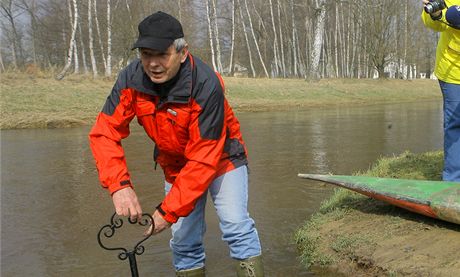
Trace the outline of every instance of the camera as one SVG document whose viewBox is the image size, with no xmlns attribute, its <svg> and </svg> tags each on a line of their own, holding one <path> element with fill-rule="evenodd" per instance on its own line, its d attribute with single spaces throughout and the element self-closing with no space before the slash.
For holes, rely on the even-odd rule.
<svg viewBox="0 0 460 277">
<path fill-rule="evenodd" d="M 424 9 L 426 13 L 431 14 L 441 10 L 447 7 L 444 0 L 432 0 L 427 4 L 425 5 Z"/>
</svg>

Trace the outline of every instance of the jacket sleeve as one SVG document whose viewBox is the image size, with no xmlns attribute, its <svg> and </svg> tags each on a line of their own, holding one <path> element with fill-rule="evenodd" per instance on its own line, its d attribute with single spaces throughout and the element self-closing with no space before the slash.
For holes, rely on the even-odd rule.
<svg viewBox="0 0 460 277">
<path fill-rule="evenodd" d="M 437 32 L 441 32 L 445 31 L 445 30 L 450 27 L 446 24 L 445 15 L 445 10 L 442 11 L 442 14 L 440 19 L 438 20 L 433 20 L 430 15 L 423 10 L 422 11 L 421 17 L 425 26 Z"/>
<path fill-rule="evenodd" d="M 120 141 L 129 135 L 129 124 L 135 114 L 133 110 L 131 90 L 126 88 L 127 76 L 126 71 L 122 71 L 119 76 L 102 110 L 97 117 L 96 121 L 89 134 L 90 146 L 95 159 L 100 181 L 103 187 L 107 189 L 111 194 L 125 187 L 131 187 L 130 176 L 127 167 L 123 148 Z"/>
<path fill-rule="evenodd" d="M 206 190 L 215 177 L 217 170 L 217 165 L 222 155 L 225 141 L 224 103 L 223 85 L 219 81 L 217 77 L 206 82 L 197 94 L 192 103 L 192 110 L 191 119 L 189 127 L 189 141 L 186 146 L 185 151 L 185 156 L 188 160 L 176 178 L 170 191 L 159 206 L 163 215 L 164 219 L 172 223 L 176 222 L 179 217 L 184 217 L 191 213 L 197 200 Z"/>
</svg>

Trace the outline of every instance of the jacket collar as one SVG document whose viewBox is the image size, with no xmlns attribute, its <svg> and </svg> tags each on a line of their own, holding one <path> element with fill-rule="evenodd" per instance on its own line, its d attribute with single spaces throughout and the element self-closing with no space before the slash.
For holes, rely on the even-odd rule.
<svg viewBox="0 0 460 277">
<path fill-rule="evenodd" d="M 144 71 L 143 67 L 139 59 L 137 67 L 130 81 L 131 81 L 130 87 L 141 92 L 154 96 L 158 96 L 161 98 L 161 102 L 180 103 L 188 103 L 192 89 L 192 67 L 191 58 L 189 55 L 185 62 L 181 64 L 178 74 L 171 80 L 163 84 L 157 84 L 153 83 Z"/>
</svg>

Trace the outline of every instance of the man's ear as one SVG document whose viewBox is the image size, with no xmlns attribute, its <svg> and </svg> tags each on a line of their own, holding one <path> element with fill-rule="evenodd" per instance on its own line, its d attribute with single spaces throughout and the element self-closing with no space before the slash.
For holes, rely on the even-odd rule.
<svg viewBox="0 0 460 277">
<path fill-rule="evenodd" d="M 187 57 L 189 52 L 188 49 L 188 45 L 187 43 L 181 51 L 181 63 L 184 63 Z"/>
</svg>

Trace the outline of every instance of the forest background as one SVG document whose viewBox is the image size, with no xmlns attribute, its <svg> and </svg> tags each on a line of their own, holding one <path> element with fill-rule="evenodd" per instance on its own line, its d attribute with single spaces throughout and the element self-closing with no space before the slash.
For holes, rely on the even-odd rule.
<svg viewBox="0 0 460 277">
<path fill-rule="evenodd" d="M 388 0 L 168 0 L 0 0 L 0 71 L 31 71 L 44 70 L 54 72 L 57 79 L 62 79 L 67 74 L 87 74 L 95 77 L 112 76 L 139 54 L 130 49 L 137 36 L 137 25 L 144 18 L 154 12 L 160 10 L 170 13 L 181 21 L 192 52 L 226 76 L 237 76 L 279 78 L 387 78 L 410 79 L 430 77 L 434 64 L 437 35 L 424 27 L 420 17 L 422 5 L 420 0 L 392 1 Z"/>
</svg>

